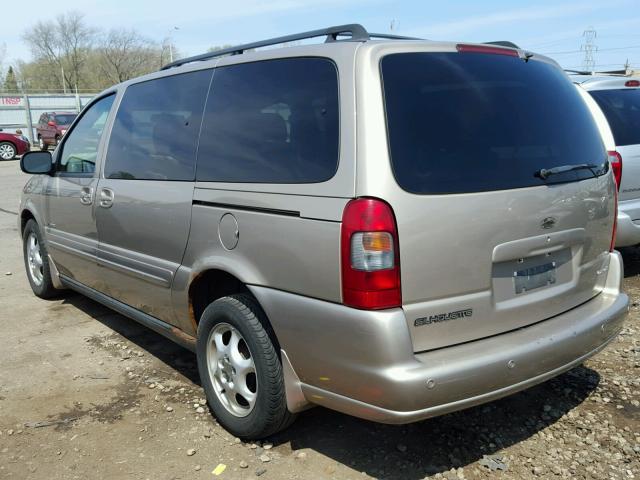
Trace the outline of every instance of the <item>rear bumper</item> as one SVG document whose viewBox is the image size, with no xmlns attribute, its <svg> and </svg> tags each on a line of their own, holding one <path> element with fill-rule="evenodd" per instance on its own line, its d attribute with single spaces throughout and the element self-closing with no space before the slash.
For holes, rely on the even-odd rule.
<svg viewBox="0 0 640 480">
<path fill-rule="evenodd" d="M 418 354 L 411 353 L 411 342 L 402 309 L 396 309 L 380 312 L 367 312 L 258 287 L 251 287 L 271 320 L 282 347 L 296 374 L 293 378 L 307 401 L 363 418 L 385 423 L 407 423 L 466 408 L 496 399 L 542 382 L 579 364 L 605 347 L 619 332 L 628 309 L 628 297 L 620 291 L 622 276 L 622 258 L 616 251 L 612 255 L 605 290 L 590 301 L 563 314 L 531 326 L 489 338 Z"/>
<path fill-rule="evenodd" d="M 632 246 L 640 244 L 640 200 L 635 200 L 619 202 L 618 211 L 617 223 L 616 242 L 615 247 L 621 247 Z"/>
</svg>

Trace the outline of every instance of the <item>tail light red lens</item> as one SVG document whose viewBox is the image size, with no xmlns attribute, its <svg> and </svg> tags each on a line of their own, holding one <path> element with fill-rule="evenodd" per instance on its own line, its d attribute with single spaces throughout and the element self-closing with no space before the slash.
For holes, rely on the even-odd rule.
<svg viewBox="0 0 640 480">
<path fill-rule="evenodd" d="M 342 221 L 341 237 L 342 290 L 344 304 L 355 308 L 375 310 L 398 307 L 402 304 L 401 295 L 398 238 L 396 220 L 391 207 L 382 200 L 371 198 L 359 198 L 349 202 L 344 209 Z"/>
<path fill-rule="evenodd" d="M 518 51 L 513 49 L 489 46 L 479 45 L 461 44 L 457 44 L 456 47 L 457 51 L 463 53 L 477 53 L 494 54 L 510 56 L 519 57 Z"/>
<path fill-rule="evenodd" d="M 625 86 L 628 87 L 640 87 L 640 81 L 638 80 L 630 80 L 626 82 L 625 81 Z"/>
<path fill-rule="evenodd" d="M 622 169 L 622 158 L 620 154 L 616 151 L 609 151 L 608 154 L 609 160 L 616 182 L 618 191 L 621 183 Z"/>
</svg>

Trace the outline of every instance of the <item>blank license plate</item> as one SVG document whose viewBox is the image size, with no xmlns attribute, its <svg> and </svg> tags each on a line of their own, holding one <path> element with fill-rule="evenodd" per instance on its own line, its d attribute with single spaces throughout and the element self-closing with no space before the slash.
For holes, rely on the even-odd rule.
<svg viewBox="0 0 640 480">
<path fill-rule="evenodd" d="M 522 293 L 556 283 L 556 266 L 555 262 L 542 265 L 517 271 L 514 272 L 514 279 L 515 293 L 518 294 Z"/>
</svg>

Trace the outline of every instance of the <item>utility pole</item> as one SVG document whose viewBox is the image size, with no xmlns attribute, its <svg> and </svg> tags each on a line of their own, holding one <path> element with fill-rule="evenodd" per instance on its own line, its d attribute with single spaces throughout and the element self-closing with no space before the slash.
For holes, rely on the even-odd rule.
<svg viewBox="0 0 640 480">
<path fill-rule="evenodd" d="M 173 32 L 179 30 L 179 27 L 175 26 L 168 30 L 168 42 L 170 61 L 172 64 L 173 60 L 173 48 L 172 44 L 173 38 Z"/>
<path fill-rule="evenodd" d="M 63 93 L 66 94 L 66 87 L 64 73 L 64 69 L 62 65 L 61 66 L 61 77 L 63 89 Z"/>
<path fill-rule="evenodd" d="M 596 37 L 597 37 L 597 33 L 593 26 L 589 26 L 583 33 L 584 42 L 581 46 L 581 51 L 584 51 L 583 67 L 585 71 L 591 72 L 593 73 L 595 69 L 595 58 L 594 54 L 598 49 L 594 42 Z"/>
</svg>

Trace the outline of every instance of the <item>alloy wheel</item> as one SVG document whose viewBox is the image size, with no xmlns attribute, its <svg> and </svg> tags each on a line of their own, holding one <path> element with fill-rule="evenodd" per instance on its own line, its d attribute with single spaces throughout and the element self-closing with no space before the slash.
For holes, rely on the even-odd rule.
<svg viewBox="0 0 640 480">
<path fill-rule="evenodd" d="M 29 274 L 33 282 L 38 286 L 42 284 L 44 276 L 43 267 L 43 261 L 41 253 L 39 241 L 35 233 L 31 232 L 27 239 L 27 260 L 29 268 Z"/>
<path fill-rule="evenodd" d="M 0 157 L 4 160 L 10 160 L 14 158 L 16 153 L 15 148 L 11 145 L 7 143 L 0 145 Z"/>
<path fill-rule="evenodd" d="M 258 388 L 255 363 L 246 341 L 237 329 L 226 323 L 219 323 L 211 330 L 207 343 L 207 362 L 209 373 L 217 398 L 229 413 L 237 417 L 245 417 L 253 410 L 257 398 Z"/>
</svg>

